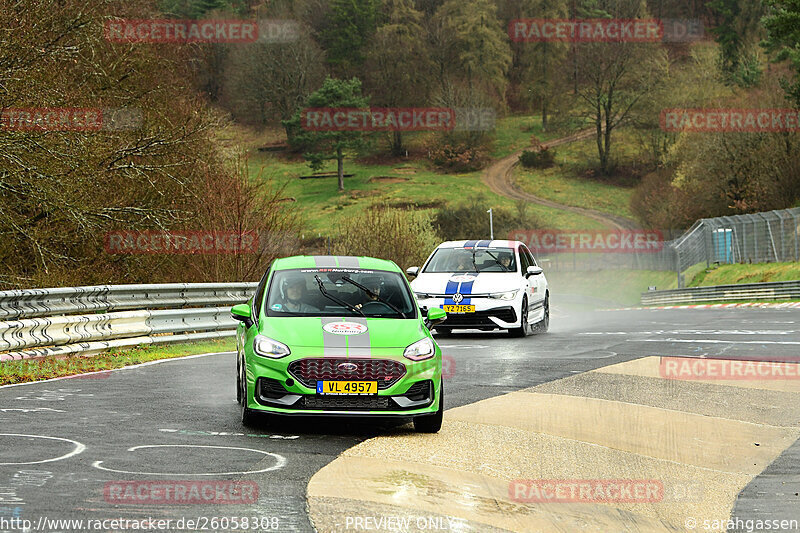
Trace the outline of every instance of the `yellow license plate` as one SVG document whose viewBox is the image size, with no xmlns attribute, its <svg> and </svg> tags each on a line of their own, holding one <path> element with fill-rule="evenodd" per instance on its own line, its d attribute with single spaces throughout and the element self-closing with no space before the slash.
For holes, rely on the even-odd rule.
<svg viewBox="0 0 800 533">
<path fill-rule="evenodd" d="M 357 394 L 372 395 L 377 394 L 378 388 L 377 381 L 317 381 L 317 394 Z"/>
<path fill-rule="evenodd" d="M 443 305 L 443 310 L 447 313 L 452 313 L 456 314 L 463 313 L 475 313 L 475 305 Z"/>
</svg>

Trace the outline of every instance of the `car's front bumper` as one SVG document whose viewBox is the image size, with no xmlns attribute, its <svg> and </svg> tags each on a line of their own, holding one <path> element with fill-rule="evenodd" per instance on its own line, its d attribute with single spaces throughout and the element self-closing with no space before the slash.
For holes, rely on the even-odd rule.
<svg viewBox="0 0 800 533">
<path fill-rule="evenodd" d="M 519 312 L 521 305 L 521 296 L 513 300 L 500 300 L 484 298 L 473 298 L 469 305 L 475 305 L 475 313 L 448 313 L 447 318 L 440 326 L 445 328 L 464 329 L 509 329 L 521 327 Z M 430 308 L 442 308 L 445 304 L 443 298 L 428 298 L 418 302 L 424 314 Z"/>
<path fill-rule="evenodd" d="M 315 384 L 299 378 L 288 369 L 293 361 L 271 360 L 255 356 L 248 356 L 246 373 L 248 395 L 247 402 L 249 408 L 281 415 L 298 416 L 308 415 L 321 416 L 354 416 L 409 417 L 433 413 L 438 410 L 441 391 L 441 354 L 429 360 L 416 362 L 408 360 L 404 361 L 406 371 L 404 375 L 374 395 L 322 395 L 316 393 Z M 372 360 L 392 360 L 378 357 Z M 332 379 L 346 379 L 341 376 Z"/>
</svg>

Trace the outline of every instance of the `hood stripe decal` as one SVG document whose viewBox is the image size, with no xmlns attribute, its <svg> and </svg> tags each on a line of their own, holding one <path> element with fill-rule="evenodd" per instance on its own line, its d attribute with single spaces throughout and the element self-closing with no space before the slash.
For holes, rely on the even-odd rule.
<svg viewBox="0 0 800 533">
<path fill-rule="evenodd" d="M 369 328 L 365 333 L 357 335 L 338 335 L 327 332 L 323 328 L 323 357 L 371 357 L 372 355 Z M 331 323 L 345 322 L 353 322 L 368 327 L 367 320 L 360 317 L 330 318 L 321 318 L 321 327 Z"/>
<path fill-rule="evenodd" d="M 458 282 L 452 280 L 448 280 L 447 285 L 445 290 L 445 294 L 451 296 L 455 294 L 458 290 L 459 284 Z M 456 303 L 452 299 L 452 297 L 447 297 L 446 295 L 444 302 L 445 305 L 453 305 Z"/>
<path fill-rule="evenodd" d="M 463 282 L 459 288 L 459 292 L 463 295 L 471 295 L 474 281 L 475 280 L 467 282 Z M 461 303 L 461 305 L 468 305 L 472 302 L 470 298 L 464 298 Z"/>
<path fill-rule="evenodd" d="M 340 267 L 349 268 L 360 268 L 360 263 L 358 257 L 342 256 L 337 256 L 336 258 Z"/>
<path fill-rule="evenodd" d="M 365 333 L 357 335 L 350 335 L 345 337 L 348 343 L 348 356 L 357 357 L 355 356 L 366 357 L 370 357 L 372 354 L 371 349 L 370 334 L 367 322 L 367 320 L 363 318 L 348 318 L 345 320 L 363 325 L 368 328 Z"/>
<path fill-rule="evenodd" d="M 346 336 L 333 334 L 328 332 L 323 329 L 323 357 L 343 357 L 346 353 L 347 346 L 346 341 Z M 328 324 L 342 321 L 341 319 L 335 318 L 321 318 L 321 326 L 324 326 Z"/>
<path fill-rule="evenodd" d="M 336 258 L 333 256 L 318 256 L 314 258 L 315 266 L 319 268 L 328 268 L 337 266 Z"/>
<path fill-rule="evenodd" d="M 449 280 L 445 289 L 445 294 L 444 305 L 468 305 L 471 303 L 471 298 L 465 298 L 458 304 L 451 297 L 456 293 L 462 294 L 462 296 L 467 296 L 472 294 L 472 292 L 474 281 L 477 276 L 476 274 L 470 281 L 462 282 L 458 282 L 453 280 Z"/>
</svg>

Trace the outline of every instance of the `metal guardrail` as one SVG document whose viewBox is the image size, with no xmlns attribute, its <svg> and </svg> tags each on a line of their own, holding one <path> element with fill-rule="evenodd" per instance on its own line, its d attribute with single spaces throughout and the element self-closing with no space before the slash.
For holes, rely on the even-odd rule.
<svg viewBox="0 0 800 533">
<path fill-rule="evenodd" d="M 641 304 L 646 305 L 663 305 L 680 304 L 711 301 L 726 301 L 730 302 L 756 300 L 779 300 L 800 299 L 800 280 L 796 281 L 725 285 L 645 292 L 641 294 Z"/>
<path fill-rule="evenodd" d="M 0 292 L 0 354 L 0 361 L 57 355 L 96 353 L 105 349 L 146 344 L 180 342 L 234 336 L 236 323 L 230 316 L 230 306 L 249 300 L 257 283 L 205 283 L 200 284 L 177 284 L 98 286 L 4 291 Z"/>
</svg>

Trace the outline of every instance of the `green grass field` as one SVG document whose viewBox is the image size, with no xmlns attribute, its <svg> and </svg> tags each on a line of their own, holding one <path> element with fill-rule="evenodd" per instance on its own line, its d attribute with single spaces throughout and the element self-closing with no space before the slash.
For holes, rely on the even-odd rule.
<svg viewBox="0 0 800 533">
<path fill-rule="evenodd" d="M 235 338 L 199 342 L 168 345 L 144 345 L 121 350 L 112 350 L 91 356 L 50 357 L 42 359 L 4 362 L 0 366 L 0 385 L 5 385 L 105 371 L 157 360 L 176 358 L 196 354 L 235 351 Z M 99 375 L 98 379 L 108 375 Z"/>
<path fill-rule="evenodd" d="M 512 116 L 503 118 L 498 120 L 493 149 L 490 156 L 494 159 L 500 159 L 513 153 L 530 147 L 532 138 L 534 135 L 541 141 L 547 141 L 560 136 L 551 132 L 543 133 L 541 127 L 541 120 L 539 116 Z"/>
<path fill-rule="evenodd" d="M 303 160 L 287 160 L 285 156 L 254 150 L 259 144 L 249 137 L 242 145 L 249 150 L 248 166 L 251 179 L 269 180 L 277 186 L 285 187 L 284 195 L 295 200 L 286 203 L 296 209 L 304 225 L 306 238 L 335 234 L 336 221 L 351 216 L 375 203 L 384 203 L 401 208 L 436 209 L 465 202 L 471 197 L 484 195 L 494 208 L 514 209 L 515 201 L 490 192 L 481 181 L 482 171 L 457 174 L 436 173 L 427 160 L 423 158 L 394 161 L 390 164 L 364 164 L 347 158 L 344 171 L 355 175 L 345 179 L 345 193 L 338 192 L 336 177 L 317 178 L 300 180 L 300 176 L 313 174 L 310 168 Z M 498 120 L 497 139 L 491 156 L 501 157 L 530 144 L 531 135 L 540 133 L 537 119 L 529 117 L 511 117 Z M 577 216 L 557 209 L 531 205 L 528 212 L 551 227 L 569 229 L 599 228 L 603 225 L 589 218 Z M 412 137 L 407 140 L 411 151 L 418 149 L 425 139 L 421 137 Z M 331 161 L 321 170 L 328 173 L 336 170 L 336 162 Z M 228 134 L 224 137 L 230 141 L 232 135 Z"/>
<path fill-rule="evenodd" d="M 734 284 L 800 280 L 800 262 L 782 263 L 740 264 L 722 265 L 707 269 L 703 268 L 698 271 L 686 285 L 691 287 Z"/>
<path fill-rule="evenodd" d="M 553 167 L 545 169 L 526 169 L 520 165 L 515 170 L 516 183 L 522 189 L 543 198 L 567 205 L 588 208 L 629 218 L 634 218 L 630 208 L 630 200 L 633 193 L 633 187 L 614 185 L 592 175 L 593 171 L 592 166 L 597 159 L 596 139 L 591 138 L 553 148 L 556 155 L 556 163 Z M 633 156 L 634 138 L 626 132 L 616 132 L 615 152 L 623 163 L 627 161 Z"/>
<path fill-rule="evenodd" d="M 640 295 L 653 285 L 659 290 L 677 289 L 677 274 L 673 272 L 634 270 L 620 270 L 567 272 L 551 271 L 546 274 L 554 295 L 569 295 L 568 301 L 572 302 L 577 297 L 585 297 L 587 307 L 608 306 L 635 306 L 640 304 Z M 691 287 L 763 282 L 800 280 L 800 261 L 789 263 L 745 264 L 724 265 L 707 269 L 704 263 L 693 266 L 684 273 L 687 287 Z M 558 302 L 558 296 L 554 296 L 554 301 Z"/>
</svg>

